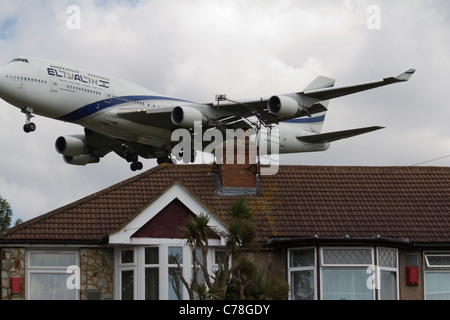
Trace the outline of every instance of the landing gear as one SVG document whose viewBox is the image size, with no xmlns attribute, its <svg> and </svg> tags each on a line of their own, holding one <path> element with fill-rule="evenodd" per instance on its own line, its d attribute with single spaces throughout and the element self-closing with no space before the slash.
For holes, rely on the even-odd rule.
<svg viewBox="0 0 450 320">
<path fill-rule="evenodd" d="M 26 114 L 26 123 L 23 127 L 23 130 L 27 133 L 33 132 L 36 130 L 36 126 L 32 121 L 31 123 L 31 118 L 35 117 L 32 115 L 33 109 L 28 107 L 23 109 L 22 108 L 22 112 Z"/>
<path fill-rule="evenodd" d="M 141 170 L 143 169 L 143 165 L 142 163 L 138 161 L 139 162 L 132 162 L 130 166 L 130 168 L 132 171 L 136 171 Z"/>
<path fill-rule="evenodd" d="M 136 154 L 129 154 L 128 156 L 127 154 L 126 160 L 129 162 L 131 162 L 130 168 L 133 172 L 136 171 L 141 170 L 143 169 L 143 165 L 139 160 L 139 156 Z"/>
<path fill-rule="evenodd" d="M 33 132 L 36 130 L 36 125 L 34 123 L 30 122 L 30 123 L 25 124 L 23 127 L 24 132 L 28 133 Z"/>
</svg>

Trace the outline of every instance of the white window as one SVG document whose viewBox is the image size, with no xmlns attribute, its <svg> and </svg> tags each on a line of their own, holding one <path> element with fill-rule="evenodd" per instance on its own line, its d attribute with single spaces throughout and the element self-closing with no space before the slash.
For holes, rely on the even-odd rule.
<svg viewBox="0 0 450 320">
<path fill-rule="evenodd" d="M 79 266 L 79 253 L 76 251 L 67 251 L 33 250 L 27 252 L 27 264 L 26 268 L 27 272 L 26 281 L 26 298 L 32 300 L 75 300 L 79 299 L 79 290 L 67 284 L 69 279 L 73 274 L 68 272 L 69 266 Z"/>
<path fill-rule="evenodd" d="M 377 280 L 378 298 L 380 300 L 396 300 L 399 298 L 398 293 L 398 250 L 390 248 L 377 248 L 377 267 L 378 274 L 376 275 L 379 279 Z"/>
<path fill-rule="evenodd" d="M 135 297 L 135 286 L 136 262 L 135 251 L 132 249 L 125 249 L 120 251 L 119 272 L 120 294 L 120 300 L 133 300 Z"/>
<path fill-rule="evenodd" d="M 183 268 L 183 247 L 175 247 L 169 246 L 167 253 L 168 283 L 167 282 L 168 298 L 170 300 L 183 300 L 183 284 L 181 280 L 180 274 L 180 270 L 178 264 Z"/>
<path fill-rule="evenodd" d="M 293 300 L 312 300 L 317 299 L 315 287 L 316 281 L 316 252 L 315 248 L 303 248 L 299 249 L 289 249 L 289 259 L 288 264 L 289 272 L 288 276 L 290 285 L 290 298 Z"/>
<path fill-rule="evenodd" d="M 368 285 L 368 281 L 372 275 L 370 267 L 374 265 L 373 252 L 373 248 L 323 248 L 321 251 L 321 295 L 323 300 L 370 300 L 374 299 L 374 288 Z"/>
<path fill-rule="evenodd" d="M 450 300 L 450 253 L 445 254 L 441 253 L 424 253 L 425 265 L 425 299 L 430 300 Z"/>
<path fill-rule="evenodd" d="M 145 257 L 144 261 L 144 265 L 145 291 L 145 300 L 159 300 L 160 296 L 159 291 L 160 293 L 159 285 L 160 287 L 160 262 L 159 247 L 146 247 L 144 250 Z"/>
</svg>

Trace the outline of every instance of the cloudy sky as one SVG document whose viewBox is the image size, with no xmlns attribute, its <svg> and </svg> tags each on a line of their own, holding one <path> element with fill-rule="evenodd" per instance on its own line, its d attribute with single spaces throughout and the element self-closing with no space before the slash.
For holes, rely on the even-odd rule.
<svg viewBox="0 0 450 320">
<path fill-rule="evenodd" d="M 312 165 L 407 166 L 427 162 L 421 165 L 450 166 L 450 108 L 448 100 L 450 66 L 449 59 L 450 2 L 446 0 L 364 0 L 360 1 L 322 0 L 318 1 L 304 0 L 157 0 L 151 1 L 1 0 L 0 19 L 0 64 L 5 64 L 17 56 L 25 55 L 49 59 L 92 69 L 125 79 L 158 92 L 200 102 L 212 102 L 216 93 L 225 93 L 232 99 L 246 98 L 301 91 L 319 74 L 335 78 L 337 87 L 398 75 L 410 68 L 416 68 L 417 72 L 409 83 L 403 83 L 333 100 L 324 125 L 324 132 L 376 125 L 385 126 L 385 130 L 334 143 L 327 152 L 281 156 L 282 164 Z M 40 117 L 33 119 L 39 128 L 32 134 L 25 134 L 22 129 L 26 117 L 17 109 L 0 100 L 0 195 L 9 201 L 14 211 L 14 219 L 27 220 L 93 193 L 135 175 L 125 161 L 113 154 L 104 158 L 100 164 L 80 167 L 66 165 L 53 147 L 57 136 L 82 133 L 82 127 Z M 71 4 L 81 8 L 80 30 L 68 28 L 66 21 L 72 17 L 66 10 Z M 155 160 L 145 160 L 144 165 L 147 170 L 157 164 Z M 379 21 L 379 28 L 368 28 L 368 20 L 370 26 Z M 379 16 L 370 8 L 379 8 Z"/>
</svg>

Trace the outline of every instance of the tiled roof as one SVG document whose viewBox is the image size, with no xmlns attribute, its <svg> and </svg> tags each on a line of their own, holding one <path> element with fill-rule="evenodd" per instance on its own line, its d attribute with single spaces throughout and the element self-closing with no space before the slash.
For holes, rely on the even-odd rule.
<svg viewBox="0 0 450 320">
<path fill-rule="evenodd" d="M 278 174 L 271 176 L 259 176 L 260 194 L 247 196 L 247 200 L 256 217 L 259 240 L 265 242 L 272 238 L 321 238 L 360 237 L 407 238 L 414 243 L 450 244 L 450 167 L 321 167 L 299 166 L 280 166 Z M 128 221 L 173 183 L 178 181 L 201 201 L 203 205 L 227 222 L 227 211 L 232 201 L 241 196 L 221 194 L 216 191 L 215 167 L 211 165 L 161 165 L 125 181 L 68 205 L 28 221 L 1 234 L 0 243 L 30 242 L 35 243 L 53 242 L 64 243 L 98 243 L 106 240 L 108 236 Z"/>
</svg>

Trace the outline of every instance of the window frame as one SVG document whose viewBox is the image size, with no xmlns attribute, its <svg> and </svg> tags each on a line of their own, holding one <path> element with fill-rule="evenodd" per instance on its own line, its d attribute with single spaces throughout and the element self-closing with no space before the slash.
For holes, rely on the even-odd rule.
<svg viewBox="0 0 450 320">
<path fill-rule="evenodd" d="M 123 294 L 122 285 L 122 272 L 133 271 L 133 301 L 137 296 L 137 254 L 135 248 L 119 248 L 117 256 L 118 268 L 118 281 L 117 283 L 119 288 L 118 293 L 118 299 L 122 301 L 122 292 Z M 133 254 L 133 262 L 122 262 L 123 252 L 132 250 Z"/>
<path fill-rule="evenodd" d="M 158 268 L 159 282 L 159 300 L 169 300 L 169 268 L 176 268 L 177 264 L 169 264 L 168 257 L 169 251 L 169 247 L 181 247 L 183 258 L 182 265 L 183 275 L 189 282 L 192 278 L 192 271 L 193 265 L 192 250 L 191 246 L 188 246 L 185 241 L 173 240 L 164 239 L 164 243 L 158 243 L 154 241 L 150 244 L 126 247 L 119 247 L 115 248 L 115 262 L 114 293 L 115 299 L 121 300 L 122 296 L 122 286 L 121 271 L 134 270 L 134 300 L 145 300 L 145 270 L 153 267 Z M 158 264 L 145 264 L 145 248 L 158 248 L 159 257 Z M 210 247 L 208 254 L 208 267 L 211 273 L 217 265 L 214 264 L 215 254 L 215 250 L 224 251 L 224 247 Z M 125 264 L 121 263 L 121 252 L 124 250 L 134 250 L 134 264 Z M 188 299 L 189 295 L 184 285 L 182 285 L 183 290 L 182 295 L 183 299 Z"/>
<path fill-rule="evenodd" d="M 323 287 L 324 282 L 323 279 L 323 269 L 326 268 L 337 269 L 356 268 L 360 268 L 362 269 L 372 267 L 372 274 L 368 273 L 367 278 L 374 276 L 374 270 L 373 266 L 375 261 L 374 256 L 375 247 L 364 247 L 352 246 L 346 247 L 338 246 L 334 247 L 330 246 L 320 247 L 320 299 L 325 300 L 323 297 L 324 290 Z M 328 249 L 343 250 L 370 250 L 371 254 L 371 264 L 358 263 L 352 264 L 345 263 L 341 264 L 334 264 L 324 263 L 324 250 L 330 250 Z M 371 288 L 372 295 L 372 299 L 369 300 L 375 300 L 376 295 L 375 288 Z"/>
<path fill-rule="evenodd" d="M 288 276 L 288 281 L 290 289 L 289 294 L 288 300 L 293 300 L 292 293 L 292 273 L 300 271 L 313 271 L 313 279 L 314 289 L 313 300 L 318 300 L 317 270 L 317 247 L 298 247 L 294 248 L 289 248 L 287 256 Z M 314 254 L 314 266 L 295 267 L 291 267 L 291 252 L 298 250 L 313 250 Z"/>
<path fill-rule="evenodd" d="M 376 247 L 376 268 L 377 272 L 376 277 L 377 285 L 376 289 L 378 289 L 377 291 L 376 298 L 377 300 L 381 300 L 381 295 L 380 290 L 382 290 L 382 288 L 377 288 L 380 283 L 379 278 L 380 280 L 380 274 L 382 271 L 395 272 L 396 274 L 396 300 L 400 300 L 400 290 L 399 257 L 399 252 L 397 248 L 386 247 L 380 246 L 381 247 Z M 381 249 L 394 250 L 395 252 L 395 261 L 396 267 L 381 266 L 379 262 L 380 257 L 379 250 Z"/>
<path fill-rule="evenodd" d="M 429 263 L 428 257 L 431 256 L 441 256 L 450 257 L 450 252 L 446 251 L 441 252 L 431 251 L 427 251 L 423 252 L 423 264 L 424 262 L 423 275 L 424 283 L 423 290 L 424 300 L 437 300 L 435 299 L 427 299 L 427 274 L 432 274 L 445 273 L 450 275 L 450 265 L 433 265 Z"/>
<path fill-rule="evenodd" d="M 26 275 L 25 280 L 25 296 L 26 300 L 32 300 L 31 293 L 31 279 L 33 274 L 68 274 L 67 270 L 69 266 L 75 265 L 80 267 L 80 254 L 79 250 L 69 249 L 58 249 L 44 248 L 40 249 L 39 248 L 35 249 L 26 249 L 25 267 L 25 271 Z M 40 254 L 73 254 L 75 259 L 74 264 L 65 266 L 55 266 L 35 265 L 31 265 L 31 254 Z M 74 288 L 76 289 L 67 289 L 70 290 L 75 290 L 75 299 L 71 300 L 80 300 L 80 289 Z"/>
<path fill-rule="evenodd" d="M 450 272 L 450 264 L 446 265 L 433 265 L 429 263 L 428 257 L 432 256 L 435 257 L 449 257 L 450 259 L 450 253 L 439 253 L 429 252 L 425 252 L 424 255 L 425 265 L 427 268 L 436 269 L 434 270 L 438 271 L 438 269 L 448 268 Z"/>
</svg>

